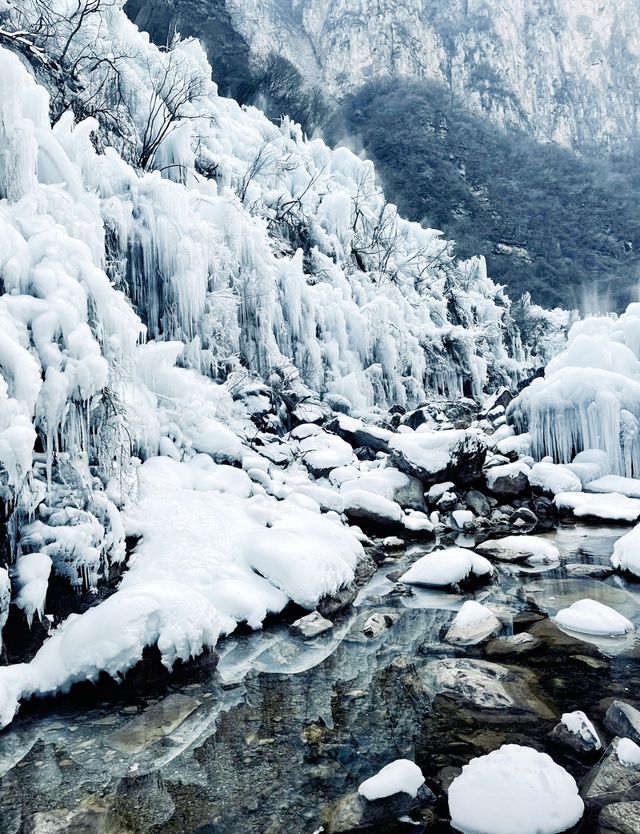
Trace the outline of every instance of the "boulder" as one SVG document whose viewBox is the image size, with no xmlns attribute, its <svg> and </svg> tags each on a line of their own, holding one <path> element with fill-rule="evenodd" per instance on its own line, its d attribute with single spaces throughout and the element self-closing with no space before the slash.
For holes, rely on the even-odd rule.
<svg viewBox="0 0 640 834">
<path fill-rule="evenodd" d="M 509 518 L 509 524 L 522 530 L 532 530 L 538 523 L 538 519 L 535 513 L 523 506 L 512 513 Z"/>
<path fill-rule="evenodd" d="M 614 738 L 601 761 L 591 769 L 585 778 L 582 786 L 581 793 L 586 804 L 593 809 L 598 809 L 610 804 L 624 802 L 640 800 L 640 766 L 624 764 L 618 757 L 618 748 L 623 739 Z"/>
<path fill-rule="evenodd" d="M 633 801 L 631 802 L 619 802 L 608 805 L 603 808 L 598 818 L 598 825 L 596 834 L 640 834 L 640 801 Z"/>
<path fill-rule="evenodd" d="M 389 526 L 401 524 L 403 519 L 402 507 L 397 503 L 379 494 L 361 489 L 353 489 L 343 493 L 344 507 L 344 512 L 349 519 L 359 519 L 380 526 Z"/>
<path fill-rule="evenodd" d="M 630 738 L 637 743 L 640 743 L 640 711 L 629 704 L 620 700 L 616 700 L 611 703 L 606 713 L 604 721 L 604 725 L 607 730 L 614 735 Z"/>
<path fill-rule="evenodd" d="M 471 484 L 480 478 L 487 450 L 486 444 L 480 434 L 472 430 L 453 430 L 431 431 L 425 430 L 394 435 L 390 441 L 390 459 L 400 470 L 416 477 L 427 487 L 451 479 L 456 483 Z"/>
<path fill-rule="evenodd" d="M 393 625 L 394 619 L 389 615 L 376 612 L 368 618 L 363 627 L 362 632 L 365 636 L 374 638 L 377 637 Z"/>
<path fill-rule="evenodd" d="M 488 490 L 494 495 L 502 497 L 510 497 L 520 495 L 528 489 L 529 483 L 528 479 L 530 468 L 524 463 L 517 461 L 518 462 L 493 466 L 485 472 L 485 482 Z"/>
<path fill-rule="evenodd" d="M 466 505 L 475 515 L 487 517 L 491 514 L 491 505 L 487 497 L 477 490 L 469 490 L 464 497 L 464 501 Z"/>
<path fill-rule="evenodd" d="M 389 441 L 395 433 L 390 430 L 374 426 L 365 426 L 354 431 L 354 445 L 357 447 L 365 447 L 385 453 L 389 453 Z"/>
<path fill-rule="evenodd" d="M 536 650 L 543 645 L 543 641 L 526 632 L 497 638 L 492 640 L 484 646 L 484 652 L 485 656 L 490 657 L 515 657 L 528 654 Z"/>
<path fill-rule="evenodd" d="M 602 744 L 596 730 L 585 714 L 580 710 L 563 714 L 562 719 L 552 730 L 549 736 L 554 743 L 567 748 L 579 754 L 586 754 L 595 753 L 602 749 Z"/>
<path fill-rule="evenodd" d="M 397 793 L 385 798 L 373 801 L 369 801 L 354 791 L 329 806 L 322 812 L 323 834 L 350 834 L 354 832 L 388 831 L 399 818 L 414 814 L 435 801 L 434 795 L 426 785 L 421 785 L 415 798 L 406 793 Z"/>
</svg>

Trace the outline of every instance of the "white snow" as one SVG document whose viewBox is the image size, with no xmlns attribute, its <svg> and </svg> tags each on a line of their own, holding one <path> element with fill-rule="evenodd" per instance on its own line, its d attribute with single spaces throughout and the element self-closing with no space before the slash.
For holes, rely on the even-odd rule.
<svg viewBox="0 0 640 834">
<path fill-rule="evenodd" d="M 628 571 L 640 577 L 640 525 L 637 525 L 630 531 L 617 540 L 614 545 L 613 553 L 611 557 L 611 563 L 615 569 Z"/>
<path fill-rule="evenodd" d="M 479 578 L 493 575 L 493 567 L 487 559 L 474 553 L 470 550 L 458 547 L 452 547 L 441 550 L 435 551 L 420 558 L 400 577 L 400 581 L 405 583 L 438 587 L 456 584 L 472 576 Z"/>
<path fill-rule="evenodd" d="M 584 806 L 574 778 L 547 755 L 531 748 L 508 743 L 486 755 L 473 759 L 463 767 L 461 775 L 454 779 L 449 789 L 448 798 L 452 828 L 465 834 L 557 834 L 571 827 L 582 818 Z"/>
<path fill-rule="evenodd" d="M 457 445 L 463 441 L 467 434 L 467 430 L 450 429 L 438 431 L 430 431 L 424 423 L 415 431 L 394 435 L 389 442 L 390 448 L 402 454 L 413 464 L 428 474 L 435 474 L 445 470 L 452 460 L 452 454 Z"/>
<path fill-rule="evenodd" d="M 571 509 L 575 517 L 595 517 L 608 520 L 634 522 L 640 517 L 640 500 L 626 497 L 617 493 L 605 494 L 569 493 L 560 493 L 555 496 L 554 502 L 559 509 Z"/>
<path fill-rule="evenodd" d="M 553 619 L 561 626 L 569 630 L 593 635 L 610 636 L 624 634 L 635 630 L 633 623 L 614 609 L 597 601 L 589 599 L 583 599 L 575 602 L 567 608 L 559 610 Z"/>
<path fill-rule="evenodd" d="M 472 645 L 480 642 L 500 628 L 500 622 L 492 610 L 486 606 L 474 600 L 466 600 L 459 610 L 447 632 L 445 639 L 450 642 L 462 645 Z"/>
<path fill-rule="evenodd" d="M 530 468 L 527 464 L 521 461 L 517 461 L 512 463 L 493 466 L 485 471 L 485 480 L 488 488 L 491 492 L 496 484 L 497 480 L 503 478 L 514 479 L 523 474 L 529 477 Z"/>
<path fill-rule="evenodd" d="M 633 478 L 627 478 L 622 476 L 612 475 L 608 475 L 589 481 L 584 488 L 586 492 L 595 493 L 617 493 L 635 499 L 640 499 L 640 480 Z"/>
<path fill-rule="evenodd" d="M 628 738 L 620 738 L 615 749 L 617 757 L 621 764 L 626 767 L 636 768 L 640 767 L 640 747 L 632 740 Z"/>
<path fill-rule="evenodd" d="M 554 495 L 565 492 L 582 492 L 582 484 L 578 476 L 569 469 L 564 466 L 552 463 L 538 462 L 531 469 L 528 476 L 530 486 L 535 487 L 546 493 Z"/>
<path fill-rule="evenodd" d="M 566 727 L 569 732 L 580 737 L 594 749 L 598 750 L 602 749 L 602 744 L 595 728 L 583 711 L 577 710 L 572 712 L 562 714 L 561 719 L 561 723 Z"/>
<path fill-rule="evenodd" d="M 358 789 L 358 793 L 366 799 L 372 801 L 388 797 L 398 793 L 405 793 L 415 798 L 419 789 L 424 783 L 424 777 L 420 768 L 413 761 L 406 759 L 398 759 L 383 767 L 379 772 L 362 783 Z"/>
<path fill-rule="evenodd" d="M 345 513 L 349 515 L 360 516 L 385 523 L 398 524 L 402 522 L 404 517 L 402 509 L 398 503 L 376 493 L 358 489 L 353 489 L 343 494 L 343 505 Z"/>
<path fill-rule="evenodd" d="M 454 510 L 451 515 L 454 524 L 458 529 L 463 530 L 467 524 L 473 524 L 474 516 L 472 512 L 468 510 Z"/>
</svg>

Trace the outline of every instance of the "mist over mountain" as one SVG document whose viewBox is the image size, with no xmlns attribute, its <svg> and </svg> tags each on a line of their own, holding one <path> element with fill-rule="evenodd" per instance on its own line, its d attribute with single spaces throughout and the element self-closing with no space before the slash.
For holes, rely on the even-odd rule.
<svg viewBox="0 0 640 834">
<path fill-rule="evenodd" d="M 443 230 L 456 244 L 459 255 L 485 254 L 491 275 L 507 285 L 513 297 L 528 289 L 539 303 L 584 309 L 621 310 L 638 296 L 640 244 L 638 112 L 639 12 L 635 4 L 624 2 L 613 5 L 562 0 L 509 4 L 508 8 L 494 0 L 451 3 L 318 3 L 277 0 L 256 5 L 236 0 L 158 0 L 150 4 L 129 0 L 127 12 L 161 44 L 177 29 L 204 38 L 221 93 L 261 106 L 275 122 L 285 113 L 301 123 L 309 133 L 319 129 L 332 143 L 346 142 L 372 159 L 388 195 L 409 217 Z"/>
</svg>

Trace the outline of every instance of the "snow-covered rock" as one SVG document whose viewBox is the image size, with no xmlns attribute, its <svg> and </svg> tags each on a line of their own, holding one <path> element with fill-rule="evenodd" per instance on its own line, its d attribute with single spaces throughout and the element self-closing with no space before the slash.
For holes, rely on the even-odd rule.
<svg viewBox="0 0 640 834">
<path fill-rule="evenodd" d="M 555 834 L 567 830 L 582 818 L 584 807 L 574 778 L 547 755 L 531 748 L 509 743 L 486 755 L 473 759 L 463 767 L 461 775 L 454 779 L 448 791 L 448 797 L 452 828 L 465 834 Z"/>
<path fill-rule="evenodd" d="M 555 727 L 551 735 L 555 740 L 565 744 L 580 752 L 591 752 L 601 750 L 602 744 L 595 728 L 583 711 L 578 710 L 562 714 L 560 723 Z"/>
<path fill-rule="evenodd" d="M 610 560 L 613 567 L 619 570 L 628 572 L 640 578 L 640 525 L 637 525 L 630 531 L 617 540 L 614 545 L 613 553 Z"/>
<path fill-rule="evenodd" d="M 624 495 L 630 498 L 640 499 L 640 480 L 634 478 L 630 478 L 614 475 L 607 475 L 591 480 L 585 484 L 584 488 L 586 492 L 597 493 L 616 493 Z"/>
<path fill-rule="evenodd" d="M 485 471 L 485 482 L 488 490 L 494 495 L 507 497 L 519 495 L 526 490 L 529 483 L 529 478 L 530 468 L 527 464 L 517 460 L 516 462 L 494 466 Z"/>
<path fill-rule="evenodd" d="M 593 635 L 612 636 L 625 634 L 635 630 L 633 623 L 614 609 L 597 601 L 589 599 L 583 599 L 575 602 L 567 608 L 559 610 L 554 617 L 555 622 L 562 627 L 572 631 Z"/>
<path fill-rule="evenodd" d="M 373 801 L 385 798 L 398 793 L 406 793 L 415 798 L 419 789 L 424 783 L 424 777 L 419 767 L 412 760 L 398 759 L 383 767 L 378 773 L 361 783 L 358 789 L 359 794 L 369 801 Z"/>
<path fill-rule="evenodd" d="M 607 710 L 604 721 L 605 728 L 614 735 L 622 737 L 628 737 L 637 743 L 640 742 L 640 711 L 629 704 L 619 700 L 614 700 Z"/>
<path fill-rule="evenodd" d="M 397 503 L 404 508 L 409 508 L 422 511 L 425 507 L 422 483 L 416 478 L 408 475 L 393 467 L 387 466 L 360 473 L 359 477 L 345 481 L 339 489 L 343 496 L 354 490 L 362 490 L 380 495 Z"/>
<path fill-rule="evenodd" d="M 555 495 L 565 492 L 582 492 L 582 484 L 578 476 L 565 466 L 547 462 L 540 462 L 535 464 L 531 469 L 528 476 L 529 484 L 533 487 L 548 495 Z"/>
<path fill-rule="evenodd" d="M 345 514 L 350 518 L 359 519 L 368 522 L 381 525 L 394 525 L 402 523 L 404 515 L 399 504 L 379 494 L 361 489 L 353 489 L 343 493 L 343 506 Z"/>
<path fill-rule="evenodd" d="M 469 483 L 477 479 L 480 475 L 486 452 L 486 445 L 480 435 L 472 430 L 453 430 L 431 431 L 422 426 L 415 431 L 396 435 L 390 441 L 391 459 L 398 468 L 420 479 L 425 486 L 433 485 L 453 477 L 457 483 Z"/>
<path fill-rule="evenodd" d="M 521 535 L 523 536 L 509 536 L 498 539 L 489 539 L 476 546 L 476 550 L 483 555 L 502 561 L 511 562 L 526 562 L 530 564 L 541 564 L 558 562 L 560 557 L 559 549 L 549 541 L 537 536 Z"/>
<path fill-rule="evenodd" d="M 409 584 L 423 585 L 437 587 L 453 585 L 469 580 L 488 580 L 493 574 L 493 567 L 487 559 L 466 549 L 457 547 L 453 547 L 435 551 L 420 558 L 400 577 L 400 581 Z"/>
<path fill-rule="evenodd" d="M 640 516 L 640 500 L 626 497 L 617 493 L 605 494 L 571 493 L 560 493 L 555 496 L 554 503 L 559 510 L 570 510 L 574 516 L 582 518 L 597 518 L 605 520 L 633 522 L 638 520 Z"/>
</svg>

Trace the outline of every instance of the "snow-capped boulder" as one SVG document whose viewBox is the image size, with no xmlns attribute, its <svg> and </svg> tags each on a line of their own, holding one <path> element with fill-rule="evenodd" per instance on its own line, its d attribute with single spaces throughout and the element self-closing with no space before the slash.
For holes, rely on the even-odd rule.
<svg viewBox="0 0 640 834">
<path fill-rule="evenodd" d="M 340 487 L 340 491 L 343 496 L 354 490 L 371 492 L 382 496 L 397 503 L 402 507 L 417 510 L 425 510 L 425 504 L 422 484 L 418 479 L 407 474 L 394 467 L 381 467 L 362 473 L 356 478 L 345 481 Z"/>
<path fill-rule="evenodd" d="M 419 429 L 414 432 L 409 432 L 396 435 L 390 440 L 391 460 L 399 469 L 420 479 L 426 487 L 450 479 L 457 483 L 468 484 L 476 480 L 480 477 L 486 453 L 486 444 L 480 435 L 472 430 L 454 430 L 432 431 L 425 429 Z"/>
<path fill-rule="evenodd" d="M 582 492 L 582 484 L 578 476 L 565 466 L 560 465 L 549 462 L 538 462 L 532 467 L 528 476 L 530 486 L 544 494 L 551 495 L 567 492 Z"/>
<path fill-rule="evenodd" d="M 567 608 L 559 610 L 553 618 L 558 625 L 571 631 L 592 635 L 608 636 L 623 635 L 636 629 L 633 623 L 614 609 L 597 601 L 589 599 L 583 599 L 575 602 Z"/>
<path fill-rule="evenodd" d="M 618 493 L 636 499 L 640 499 L 640 480 L 637 478 L 632 478 L 615 475 L 607 475 L 590 481 L 585 484 L 584 489 L 586 492 L 599 493 Z"/>
<path fill-rule="evenodd" d="M 343 504 L 344 512 L 348 518 L 359 519 L 363 521 L 382 526 L 402 524 L 404 515 L 399 504 L 379 494 L 361 489 L 351 489 L 343 494 Z"/>
<path fill-rule="evenodd" d="M 640 525 L 638 525 L 615 542 L 611 562 L 612 566 L 616 569 L 630 573 L 637 577 L 640 577 Z"/>
<path fill-rule="evenodd" d="M 564 466 L 578 476 L 584 487 L 595 480 L 603 477 L 609 475 L 611 468 L 611 463 L 608 454 L 600 449 L 586 449 L 576 455 L 571 463 Z M 615 489 L 607 491 L 620 491 Z"/>
<path fill-rule="evenodd" d="M 550 738 L 556 743 L 574 750 L 579 753 L 591 753 L 602 749 L 602 744 L 595 728 L 584 712 L 577 710 L 572 712 L 563 713 L 559 722 L 550 734 Z"/>
<path fill-rule="evenodd" d="M 351 464 L 353 460 L 353 451 L 350 445 L 339 437 L 320 430 L 302 439 L 299 446 L 303 461 L 315 478 L 326 477 L 333 469 Z"/>
<path fill-rule="evenodd" d="M 629 739 L 615 737 L 608 747 L 604 756 L 592 769 L 587 775 L 582 785 L 582 795 L 588 807 L 599 808 L 616 802 L 640 800 L 640 748 Z"/>
<path fill-rule="evenodd" d="M 383 767 L 379 772 L 362 783 L 358 789 L 358 793 L 369 801 L 383 799 L 398 793 L 405 793 L 414 798 L 417 796 L 419 788 L 424 784 L 424 777 L 420 768 L 412 761 L 405 759 L 398 759 Z"/>
<path fill-rule="evenodd" d="M 455 585 L 469 581 L 487 581 L 493 574 L 493 567 L 487 559 L 466 549 L 457 547 L 452 547 L 430 553 L 420 558 L 400 577 L 400 581 L 407 584 L 425 585 L 435 587 L 443 587 Z"/>
<path fill-rule="evenodd" d="M 508 536 L 498 539 L 488 539 L 475 547 L 476 551 L 487 557 L 507 562 L 526 562 L 530 564 L 541 564 L 558 562 L 560 557 L 559 549 L 550 542 L 538 536 L 524 535 L 520 536 Z"/>
<path fill-rule="evenodd" d="M 445 636 L 446 642 L 462 645 L 475 645 L 494 635 L 499 631 L 501 626 L 500 622 L 491 609 L 473 600 L 467 600 L 456 615 Z"/>
<path fill-rule="evenodd" d="M 519 495 L 527 489 L 529 484 L 528 476 L 529 478 L 530 469 L 528 465 L 520 461 L 517 461 L 512 463 L 494 466 L 485 471 L 485 481 L 487 489 L 494 495 L 502 497 L 509 497 Z"/>
<path fill-rule="evenodd" d="M 582 818 L 584 807 L 574 778 L 547 755 L 531 748 L 509 743 L 486 755 L 473 759 L 463 767 L 461 775 L 454 779 L 449 789 L 448 798 L 452 828 L 465 834 L 555 834 L 567 830 Z"/>
<path fill-rule="evenodd" d="M 559 511 L 568 511 L 574 516 L 580 518 L 592 518 L 615 521 L 636 522 L 640 517 L 640 499 L 633 499 L 617 493 L 607 494 L 572 493 L 560 493 L 555 496 L 554 502 Z"/>
</svg>

